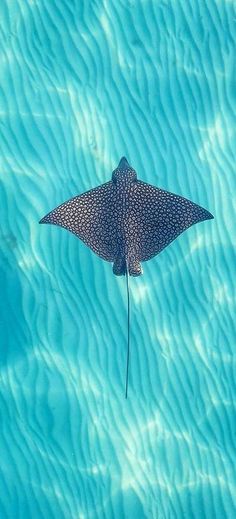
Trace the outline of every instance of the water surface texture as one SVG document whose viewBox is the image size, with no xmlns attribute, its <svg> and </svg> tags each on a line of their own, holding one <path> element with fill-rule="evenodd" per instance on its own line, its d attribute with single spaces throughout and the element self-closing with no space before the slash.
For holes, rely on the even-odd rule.
<svg viewBox="0 0 236 519">
<path fill-rule="evenodd" d="M 236 85 L 236 10 L 234 0 L 152 0 L 2 0 L 0 4 L 0 215 L 0 329 L 1 353 L 0 519 L 233 519 L 236 507 L 235 446 L 236 437 L 235 352 L 236 207 L 235 138 Z M 192 227 L 154 259 L 144 265 L 144 276 L 131 280 L 131 354 L 129 399 L 124 398 L 126 350 L 126 302 L 125 279 L 113 276 L 111 265 L 100 260 L 73 235 L 60 228 L 38 225 L 39 219 L 66 199 L 109 180 L 112 172 L 123 154 L 137 171 L 140 179 L 189 198 L 214 213 L 215 219 Z"/>
</svg>

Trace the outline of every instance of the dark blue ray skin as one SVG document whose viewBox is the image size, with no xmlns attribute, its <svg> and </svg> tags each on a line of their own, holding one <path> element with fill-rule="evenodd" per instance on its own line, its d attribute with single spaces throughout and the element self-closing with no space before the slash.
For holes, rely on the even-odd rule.
<svg viewBox="0 0 236 519">
<path fill-rule="evenodd" d="M 126 399 L 128 394 L 128 382 L 130 347 L 130 309 L 129 276 L 138 276 L 142 273 L 141 262 L 146 261 L 158 254 L 185 230 L 192 225 L 201 221 L 213 218 L 213 215 L 203 208 L 192 202 L 182 197 L 137 180 L 137 175 L 135 171 L 129 164 L 126 158 L 122 157 L 117 167 L 113 172 L 111 181 L 65 202 L 46 215 L 40 222 L 52 224 L 61 226 L 73 233 L 82 240 L 98 255 L 105 260 L 113 262 L 113 272 L 117 275 L 126 275 L 127 283 L 127 301 L 128 307 L 127 318 L 127 354 L 125 392 Z"/>
</svg>

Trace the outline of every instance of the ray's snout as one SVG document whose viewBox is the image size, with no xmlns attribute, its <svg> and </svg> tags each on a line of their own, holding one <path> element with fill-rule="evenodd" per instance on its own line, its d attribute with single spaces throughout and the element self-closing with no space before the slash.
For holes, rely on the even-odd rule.
<svg viewBox="0 0 236 519">
<path fill-rule="evenodd" d="M 120 160 L 118 167 L 121 168 L 125 168 L 129 167 L 129 164 L 126 158 L 127 157 L 122 157 Z"/>
</svg>

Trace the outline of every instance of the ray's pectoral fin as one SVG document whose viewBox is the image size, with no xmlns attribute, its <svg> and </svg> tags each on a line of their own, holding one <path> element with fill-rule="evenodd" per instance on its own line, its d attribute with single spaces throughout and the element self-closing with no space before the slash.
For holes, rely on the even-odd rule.
<svg viewBox="0 0 236 519">
<path fill-rule="evenodd" d="M 136 244 L 137 253 L 135 258 L 142 262 L 146 261 L 158 254 L 182 233 L 192 225 L 205 220 L 213 218 L 213 215 L 200 206 L 185 198 L 158 188 L 140 181 L 136 181 L 132 186 L 129 214 L 129 220 L 133 225 L 133 232 L 132 239 Z"/>
<path fill-rule="evenodd" d="M 74 234 L 79 238 L 99 256 L 104 260 L 113 262 L 119 253 L 117 242 L 117 219 L 114 207 L 116 204 L 116 191 L 111 181 L 70 199 L 54 209 L 41 220 L 40 223 L 47 223 L 57 225 L 66 229 Z"/>
</svg>

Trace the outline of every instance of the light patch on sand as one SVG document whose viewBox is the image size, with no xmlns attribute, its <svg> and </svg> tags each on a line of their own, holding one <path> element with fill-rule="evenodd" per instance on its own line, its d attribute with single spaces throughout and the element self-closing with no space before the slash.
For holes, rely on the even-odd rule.
<svg viewBox="0 0 236 519">
<path fill-rule="evenodd" d="M 227 283 L 223 283 L 215 290 L 214 295 L 214 296 L 216 300 L 219 304 L 223 304 L 226 303 L 231 304 L 235 303 L 235 299 L 234 298 L 230 296 L 229 291 L 229 287 L 228 289 Z"/>
<path fill-rule="evenodd" d="M 168 440 L 173 434 L 163 423 L 162 414 L 157 410 L 152 418 L 144 423 L 140 424 L 137 428 L 137 430 L 133 430 L 129 437 L 128 437 L 126 442 L 129 447 L 129 451 L 131 451 L 131 444 L 133 448 L 132 451 L 134 454 L 136 456 L 142 442 L 140 442 L 140 438 L 142 438 L 146 435 L 150 436 L 150 433 L 154 435 L 153 438 L 158 439 Z M 127 438 L 127 433 L 126 436 Z"/>
<path fill-rule="evenodd" d="M 210 161 L 212 158 L 212 153 L 219 151 L 219 146 L 222 149 L 225 143 L 226 138 L 224 128 L 225 124 L 224 126 L 219 115 L 212 126 L 205 128 L 199 128 L 202 132 L 206 133 L 207 137 L 204 142 L 198 153 L 199 157 L 202 161 Z"/>
<path fill-rule="evenodd" d="M 6 47 L 5 46 L 4 52 L 1 53 L 0 58 L 0 64 L 2 65 L 6 65 L 7 67 L 15 61 L 15 58 L 11 49 Z"/>
<path fill-rule="evenodd" d="M 45 89 L 49 92 L 53 92 L 65 94 L 69 94 L 68 90 L 65 88 L 60 87 L 56 86 L 50 86 Z"/>
<path fill-rule="evenodd" d="M 212 406 L 217 407 L 221 407 L 222 405 L 222 404 L 227 407 L 234 407 L 236 404 L 236 400 L 232 399 L 230 400 L 221 397 L 219 401 L 219 398 L 218 400 L 214 397 L 212 397 L 211 402 L 212 402 Z"/>
<path fill-rule="evenodd" d="M 137 304 L 146 299 L 148 295 L 149 291 L 149 289 L 148 285 L 143 283 L 142 285 L 140 284 L 136 289 L 132 291 L 132 296 L 134 300 Z"/>
<path fill-rule="evenodd" d="M 169 343 L 173 342 L 173 335 L 172 335 L 167 331 L 163 331 L 165 332 L 161 333 L 158 331 L 156 331 L 155 336 L 155 338 L 157 338 L 160 345 L 165 347 L 166 346 L 168 345 L 169 347 Z"/>
<path fill-rule="evenodd" d="M 48 353 L 48 351 L 43 347 L 39 345 L 35 347 L 33 355 L 39 364 L 42 360 L 46 363 L 47 367 L 55 367 L 62 373 L 71 373 L 71 370 L 69 371 L 68 367 L 63 360 L 63 357 L 55 352 L 55 351 Z M 45 337 L 45 343 L 47 343 L 47 339 Z"/>
<path fill-rule="evenodd" d="M 40 118 L 55 119 L 64 120 L 66 119 L 65 115 L 61 115 L 56 113 L 45 113 L 33 112 L 31 113 L 22 113 L 21 115 L 25 117 L 32 117 L 32 115 L 36 118 Z"/>
<path fill-rule="evenodd" d="M 167 361 L 168 361 L 174 358 L 176 354 L 176 348 L 173 348 L 174 342 L 173 335 L 170 334 L 167 328 L 162 326 L 162 332 L 160 332 L 158 328 L 151 334 L 151 338 L 156 341 L 158 341 L 158 348 L 160 348 L 160 352 L 162 357 Z"/>
<path fill-rule="evenodd" d="M 166 437 L 167 434 L 168 436 L 169 431 L 168 431 L 162 426 L 161 421 L 162 421 L 161 414 L 157 411 L 153 419 L 149 420 L 142 426 L 140 430 L 141 434 L 148 432 L 154 431 L 160 435 L 164 437 Z"/>
<path fill-rule="evenodd" d="M 110 45 L 110 42 L 114 42 L 114 37 L 111 30 L 111 26 L 108 19 L 107 15 L 103 12 L 102 13 L 99 19 L 101 25 L 103 29 L 105 34 L 106 34 L 108 40 Z"/>
<path fill-rule="evenodd" d="M 122 479 L 121 487 L 124 491 L 129 489 L 130 488 L 136 489 L 135 488 L 137 487 L 137 483 L 136 479 L 132 473 L 130 476 L 126 475 L 124 476 L 123 474 Z"/>
<path fill-rule="evenodd" d="M 0 111 L 0 117 L 3 118 L 15 117 L 19 118 L 19 116 L 22 118 L 27 118 L 31 119 L 32 117 L 46 119 L 44 118 L 51 119 L 58 119 L 62 120 L 66 119 L 66 116 L 55 113 L 43 112 L 42 113 L 38 112 L 34 112 L 16 111 L 8 110 L 10 111 L 2 111 L 4 110 Z"/>
<path fill-rule="evenodd" d="M 84 373 L 81 373 L 80 376 L 80 384 L 81 390 L 86 397 L 87 399 L 88 395 L 88 392 L 93 393 L 94 396 L 99 397 L 101 394 L 101 385 L 97 385 L 92 377 L 91 373 L 87 373 L 86 377 Z M 78 377 L 77 379 L 77 387 L 78 385 Z"/>
<path fill-rule="evenodd" d="M 32 7 L 36 7 L 40 5 L 40 2 L 37 0 L 29 0 L 29 5 Z"/>
<path fill-rule="evenodd" d="M 193 340 L 195 348 L 199 354 L 202 360 L 207 367 L 210 368 L 210 361 L 207 355 L 206 350 L 206 349 L 202 343 L 200 335 L 193 334 Z"/>
<path fill-rule="evenodd" d="M 223 363 L 228 364 L 232 365 L 235 362 L 232 354 L 228 353 L 217 353 L 213 351 L 211 353 L 212 358 L 220 363 L 225 362 Z"/>
<path fill-rule="evenodd" d="M 199 249 L 203 246 L 204 242 L 203 235 L 201 234 L 202 235 L 198 235 L 196 239 L 193 242 L 190 249 L 190 253 L 194 252 L 195 250 Z"/>
<path fill-rule="evenodd" d="M 98 474 L 105 473 L 106 471 L 107 470 L 105 465 L 103 464 L 99 464 L 101 465 L 95 465 L 91 467 L 91 473 L 95 475 Z"/>
<path fill-rule="evenodd" d="M 202 481 L 212 486 L 219 486 L 224 488 L 225 487 L 229 488 L 229 482 L 225 480 L 225 477 L 218 475 L 214 476 L 210 474 L 205 472 L 205 473 L 201 471 L 197 471 L 197 473 L 202 484 Z M 232 484 L 232 488 L 235 493 L 235 489 L 233 485 Z"/>
<path fill-rule="evenodd" d="M 35 267 L 36 262 L 34 258 L 29 254 L 22 254 L 21 258 L 18 262 L 18 266 L 23 270 L 27 269 L 28 270 L 29 270 Z"/>
<path fill-rule="evenodd" d="M 122 68 L 127 68 L 127 64 L 124 58 L 124 54 L 118 50 L 117 49 L 117 53 L 118 63 L 121 69 Z"/>
<path fill-rule="evenodd" d="M 173 429 L 172 434 L 173 436 L 179 440 L 183 441 L 190 445 L 192 444 L 192 439 L 187 431 L 181 431 L 183 432 L 175 431 Z"/>
</svg>

